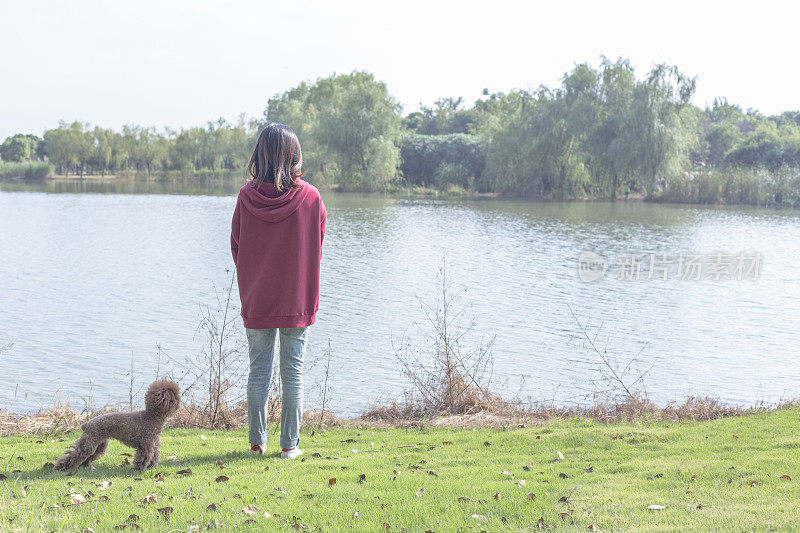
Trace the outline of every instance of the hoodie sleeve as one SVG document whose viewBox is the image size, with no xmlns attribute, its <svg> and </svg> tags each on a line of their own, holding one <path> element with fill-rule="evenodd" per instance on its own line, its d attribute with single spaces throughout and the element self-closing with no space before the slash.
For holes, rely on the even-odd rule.
<svg viewBox="0 0 800 533">
<path fill-rule="evenodd" d="M 237 266 L 240 230 L 240 202 L 237 198 L 237 203 L 234 212 L 232 220 L 230 241 L 233 260 L 235 265 Z"/>
<path fill-rule="evenodd" d="M 322 200 L 320 196 L 320 243 L 322 244 L 325 235 L 326 227 L 327 214 L 326 209 Z"/>
</svg>

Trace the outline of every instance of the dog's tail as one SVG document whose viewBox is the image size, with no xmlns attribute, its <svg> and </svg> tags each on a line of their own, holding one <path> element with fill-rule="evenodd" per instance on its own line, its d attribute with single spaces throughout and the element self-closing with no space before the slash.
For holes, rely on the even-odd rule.
<svg viewBox="0 0 800 533">
<path fill-rule="evenodd" d="M 180 405 L 180 390 L 178 385 L 173 381 L 162 379 L 151 384 L 145 395 L 145 407 L 146 411 L 162 416 L 168 416 L 175 412 Z"/>
<path fill-rule="evenodd" d="M 57 459 L 54 465 L 54 469 L 57 470 L 71 471 L 76 469 L 85 460 L 86 456 L 92 454 L 88 449 L 88 438 L 85 433 L 69 447 L 68 447 L 63 455 Z"/>
</svg>

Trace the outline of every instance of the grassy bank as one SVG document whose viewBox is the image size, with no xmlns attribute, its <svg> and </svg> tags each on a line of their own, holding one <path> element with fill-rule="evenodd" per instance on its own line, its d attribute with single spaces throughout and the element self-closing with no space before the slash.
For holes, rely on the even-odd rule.
<svg viewBox="0 0 800 533">
<path fill-rule="evenodd" d="M 586 530 L 591 525 L 600 530 L 745 530 L 800 529 L 800 508 L 793 503 L 800 481 L 798 409 L 787 409 L 765 414 L 725 418 L 707 422 L 597 424 L 583 418 L 504 430 L 476 429 L 383 429 L 352 426 L 301 435 L 305 461 L 276 461 L 276 454 L 255 457 L 247 453 L 246 432 L 170 429 L 162 436 L 162 465 L 143 474 L 129 471 L 127 449 L 115 442 L 93 470 L 80 470 L 74 477 L 53 472 L 49 465 L 78 433 L 55 437 L 20 436 L 0 438 L 3 479 L 0 483 L 0 530 L 106 531 L 125 524 L 127 529 L 188 531 L 192 526 L 274 530 L 315 529 L 326 531 L 456 531 L 532 531 L 541 526 L 554 530 Z M 650 505 L 666 507 L 648 511 Z"/>
<path fill-rule="evenodd" d="M 721 204 L 734 205 L 751 205 L 775 207 L 800 208 L 800 169 L 786 167 L 772 171 L 764 168 L 732 167 L 724 169 L 710 169 L 695 173 L 693 179 L 679 179 L 669 182 L 664 190 L 651 195 L 648 200 L 671 203 Z"/>
<path fill-rule="evenodd" d="M 47 162 L 6 162 L 0 161 L 0 177 L 5 178 L 19 178 L 31 180 L 36 180 L 45 179 L 53 176 L 54 170 L 54 166 Z"/>
</svg>

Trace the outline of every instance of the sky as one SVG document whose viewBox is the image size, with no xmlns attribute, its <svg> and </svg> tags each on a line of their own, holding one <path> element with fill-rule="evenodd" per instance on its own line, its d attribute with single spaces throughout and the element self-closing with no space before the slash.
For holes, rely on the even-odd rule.
<svg viewBox="0 0 800 533">
<path fill-rule="evenodd" d="M 234 121 L 241 114 L 260 118 L 269 98 L 304 81 L 357 70 L 367 70 L 383 81 L 408 113 L 448 95 L 474 101 L 485 87 L 491 92 L 558 84 L 564 73 L 580 62 L 599 65 L 600 56 L 629 58 L 642 77 L 654 64 L 666 62 L 699 79 L 694 102 L 702 107 L 716 97 L 769 114 L 800 109 L 800 72 L 797 68 L 797 23 L 800 10 L 793 2 L 675 1 L 666 2 L 568 1 L 425 1 L 285 0 L 281 2 L 246 0 L 215 1 L 199 0 L 0 0 L 0 140 L 16 132 L 40 134 L 64 121 L 78 120 L 116 129 L 127 123 L 161 127 L 191 127 L 222 117 Z"/>
</svg>

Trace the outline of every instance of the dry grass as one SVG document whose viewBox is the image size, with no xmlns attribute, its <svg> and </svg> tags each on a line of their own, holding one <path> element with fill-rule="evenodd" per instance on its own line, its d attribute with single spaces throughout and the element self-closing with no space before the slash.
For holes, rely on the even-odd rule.
<svg viewBox="0 0 800 533">
<path fill-rule="evenodd" d="M 22 414 L 0 409 L 0 437 L 19 435 L 54 435 L 66 433 L 79 429 L 81 424 L 94 417 L 105 413 L 119 411 L 118 409 L 106 408 L 94 411 L 78 411 L 71 409 L 69 405 L 57 403 L 53 407 L 30 414 Z M 241 402 L 230 408 L 226 408 L 212 428 L 210 421 L 208 407 L 194 404 L 182 405 L 176 413 L 167 420 L 167 428 L 234 430 L 247 427 L 247 414 L 245 402 Z M 324 420 L 321 420 L 321 412 L 309 411 L 302 416 L 305 427 L 321 427 L 321 421 L 326 428 L 354 424 L 354 420 L 338 417 L 329 412 L 324 412 Z M 279 422 L 280 402 L 270 402 L 268 413 L 268 424 L 275 424 Z"/>
<path fill-rule="evenodd" d="M 325 411 L 324 421 L 320 421 L 321 412 L 309 411 L 303 414 L 305 428 L 328 428 L 355 425 L 404 428 L 425 426 L 436 427 L 487 428 L 499 429 L 540 424 L 548 421 L 581 418 L 604 424 L 635 421 L 660 422 L 703 421 L 775 411 L 799 406 L 799 401 L 785 401 L 775 406 L 760 405 L 747 408 L 731 406 L 709 397 L 688 397 L 682 402 L 661 407 L 645 398 L 638 398 L 614 405 L 599 404 L 587 407 L 562 407 L 545 405 L 524 407 L 501 400 L 493 404 L 483 404 L 466 413 L 456 414 L 442 414 L 432 418 L 426 417 L 424 408 L 406 403 L 392 403 L 373 406 L 357 418 L 342 418 Z M 67 405 L 59 405 L 33 414 L 20 414 L 0 410 L 0 436 L 27 434 L 36 435 L 56 435 L 78 429 L 83 422 L 97 415 L 115 410 L 107 408 L 97 411 L 74 411 Z M 194 405 L 184 405 L 167 422 L 168 427 L 196 429 L 209 429 L 209 418 L 205 407 Z M 246 404 L 242 402 L 224 412 L 225 425 L 214 429 L 232 430 L 247 427 Z M 279 407 L 269 409 L 269 424 L 277 424 L 280 411 Z"/>
<path fill-rule="evenodd" d="M 565 420 L 581 418 L 604 424 L 635 421 L 661 422 L 702 421 L 776 411 L 798 406 L 799 401 L 784 401 L 776 406 L 759 405 L 747 408 L 727 405 L 714 398 L 689 396 L 682 403 L 673 403 L 662 407 L 643 397 L 636 397 L 617 404 L 597 404 L 589 406 L 562 407 L 550 405 L 543 405 L 523 407 L 509 402 L 485 405 L 480 409 L 464 414 L 444 414 L 431 419 L 426 419 L 422 410 L 406 403 L 392 403 L 373 406 L 357 420 L 381 427 L 416 427 L 421 425 L 458 427 L 503 428 L 529 424 L 538 424 L 553 420 Z"/>
<path fill-rule="evenodd" d="M 23 434 L 44 435 L 68 432 L 78 428 L 83 423 L 94 416 L 109 411 L 104 409 L 96 412 L 78 411 L 72 410 L 68 405 L 58 404 L 48 409 L 32 414 L 20 414 L 4 410 L 0 411 L 0 436 L 9 436 Z"/>
</svg>

